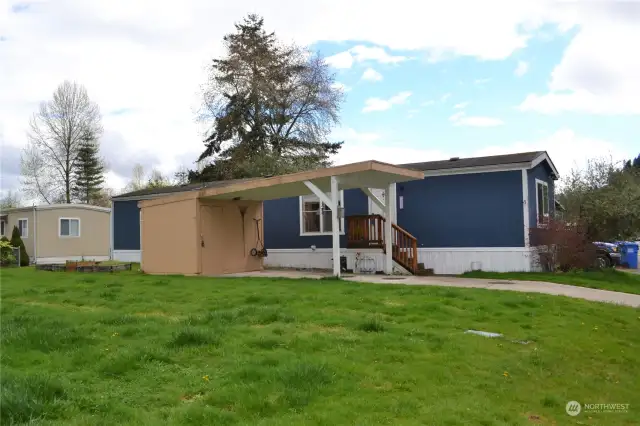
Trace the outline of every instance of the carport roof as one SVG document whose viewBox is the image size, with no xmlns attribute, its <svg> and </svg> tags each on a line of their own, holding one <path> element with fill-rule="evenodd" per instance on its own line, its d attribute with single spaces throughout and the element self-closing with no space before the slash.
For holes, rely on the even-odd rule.
<svg viewBox="0 0 640 426">
<path fill-rule="evenodd" d="M 170 202 L 198 198 L 236 200 L 250 200 L 259 201 L 303 195 L 312 193 L 304 182 L 309 181 L 326 193 L 330 191 L 330 180 L 332 176 L 338 177 L 340 189 L 365 188 L 385 188 L 391 183 L 422 179 L 425 176 L 423 172 L 400 167 L 372 160 L 368 161 L 272 177 L 211 182 L 200 186 L 196 185 L 191 189 L 184 189 L 177 194 L 163 193 L 163 197 L 141 201 L 141 206 L 150 206 Z M 123 196 L 130 197 L 135 196 L 130 193 Z"/>
</svg>

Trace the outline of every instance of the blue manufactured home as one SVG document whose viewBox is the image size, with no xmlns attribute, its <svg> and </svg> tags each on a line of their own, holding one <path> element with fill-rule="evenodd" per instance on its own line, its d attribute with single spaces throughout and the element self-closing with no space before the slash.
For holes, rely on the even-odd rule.
<svg viewBox="0 0 640 426">
<path fill-rule="evenodd" d="M 390 213 L 398 233 L 392 241 L 410 250 L 414 244 L 413 254 L 396 259 L 398 268 L 411 270 L 411 260 L 440 274 L 456 274 L 472 269 L 499 271 L 527 271 L 532 269 L 532 250 L 529 243 L 529 229 L 544 223 L 554 210 L 554 185 L 558 172 L 546 152 L 528 152 L 516 154 L 470 158 L 453 158 L 449 160 L 407 164 L 400 166 L 424 172 L 424 179 L 397 184 L 395 188 L 395 210 Z M 297 197 L 264 201 L 264 240 L 268 253 L 264 265 L 303 268 L 332 268 L 331 213 L 314 194 Z M 349 189 L 340 194 L 340 205 L 344 208 L 341 220 L 341 255 L 346 257 L 348 269 L 383 270 L 382 225 L 384 213 L 361 189 Z M 180 187 L 138 191 L 113 198 L 112 219 L 112 258 L 131 261 L 140 259 L 140 227 L 138 201 L 167 195 L 171 193 L 200 189 L 203 185 L 188 185 Z M 381 189 L 370 189 L 383 202 L 386 195 Z"/>
</svg>

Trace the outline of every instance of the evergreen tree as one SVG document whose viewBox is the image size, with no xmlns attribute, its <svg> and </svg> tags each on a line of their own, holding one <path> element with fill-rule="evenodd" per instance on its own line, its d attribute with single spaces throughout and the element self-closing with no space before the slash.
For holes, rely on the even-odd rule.
<svg viewBox="0 0 640 426">
<path fill-rule="evenodd" d="M 624 170 L 640 169 L 640 154 L 632 160 L 627 160 L 624 165 Z"/>
<path fill-rule="evenodd" d="M 21 240 L 20 232 L 17 226 L 14 226 L 12 233 L 11 242 L 12 247 L 20 247 L 20 266 L 29 266 L 29 257 L 26 251 L 26 248 L 22 239 Z"/>
<path fill-rule="evenodd" d="M 340 106 L 344 93 L 338 88 L 326 62 L 319 56 L 297 46 L 286 45 L 278 41 L 275 34 L 265 31 L 263 19 L 250 13 L 242 22 L 235 25 L 236 31 L 223 37 L 227 55 L 213 61 L 207 86 L 204 92 L 204 116 L 213 119 L 212 129 L 205 141 L 205 149 L 198 160 L 213 159 L 203 170 L 190 171 L 189 180 L 208 180 L 251 177 L 311 169 L 331 165 L 330 155 L 337 153 L 343 143 L 328 140 L 332 127 L 338 123 Z"/>
<path fill-rule="evenodd" d="M 103 189 L 104 179 L 104 166 L 99 156 L 98 143 L 91 138 L 85 138 L 78 151 L 78 154 L 74 169 L 74 176 L 73 197 L 83 203 L 92 204 L 99 200 Z"/>
</svg>

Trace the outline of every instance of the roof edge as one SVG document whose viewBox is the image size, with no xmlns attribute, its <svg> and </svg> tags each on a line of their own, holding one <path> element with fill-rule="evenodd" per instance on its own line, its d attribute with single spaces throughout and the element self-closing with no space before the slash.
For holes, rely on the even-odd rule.
<svg viewBox="0 0 640 426">
<path fill-rule="evenodd" d="M 34 210 L 46 210 L 61 209 L 76 208 L 88 210 L 99 211 L 108 213 L 112 210 L 110 208 L 85 204 L 74 204 L 55 204 L 35 206 L 31 206 L 19 207 L 3 210 L 0 214 L 7 214 L 12 212 Z"/>
</svg>

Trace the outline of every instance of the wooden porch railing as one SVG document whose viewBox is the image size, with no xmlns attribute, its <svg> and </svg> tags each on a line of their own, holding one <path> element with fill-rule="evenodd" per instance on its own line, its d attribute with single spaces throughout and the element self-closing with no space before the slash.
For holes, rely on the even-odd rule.
<svg viewBox="0 0 640 426">
<path fill-rule="evenodd" d="M 380 215 L 356 215 L 352 216 L 347 216 L 347 248 L 384 248 L 384 226 L 385 218 Z"/>
<path fill-rule="evenodd" d="M 384 224 L 386 220 L 382 215 L 355 215 L 346 217 L 347 243 L 347 248 L 379 248 L 385 251 L 385 228 Z M 405 230 L 395 224 L 392 224 L 392 256 L 395 261 L 413 274 L 417 273 L 417 239 Z"/>
<path fill-rule="evenodd" d="M 395 261 L 414 274 L 417 272 L 417 239 L 405 230 L 395 224 L 392 224 L 393 252 L 392 256 Z"/>
</svg>

